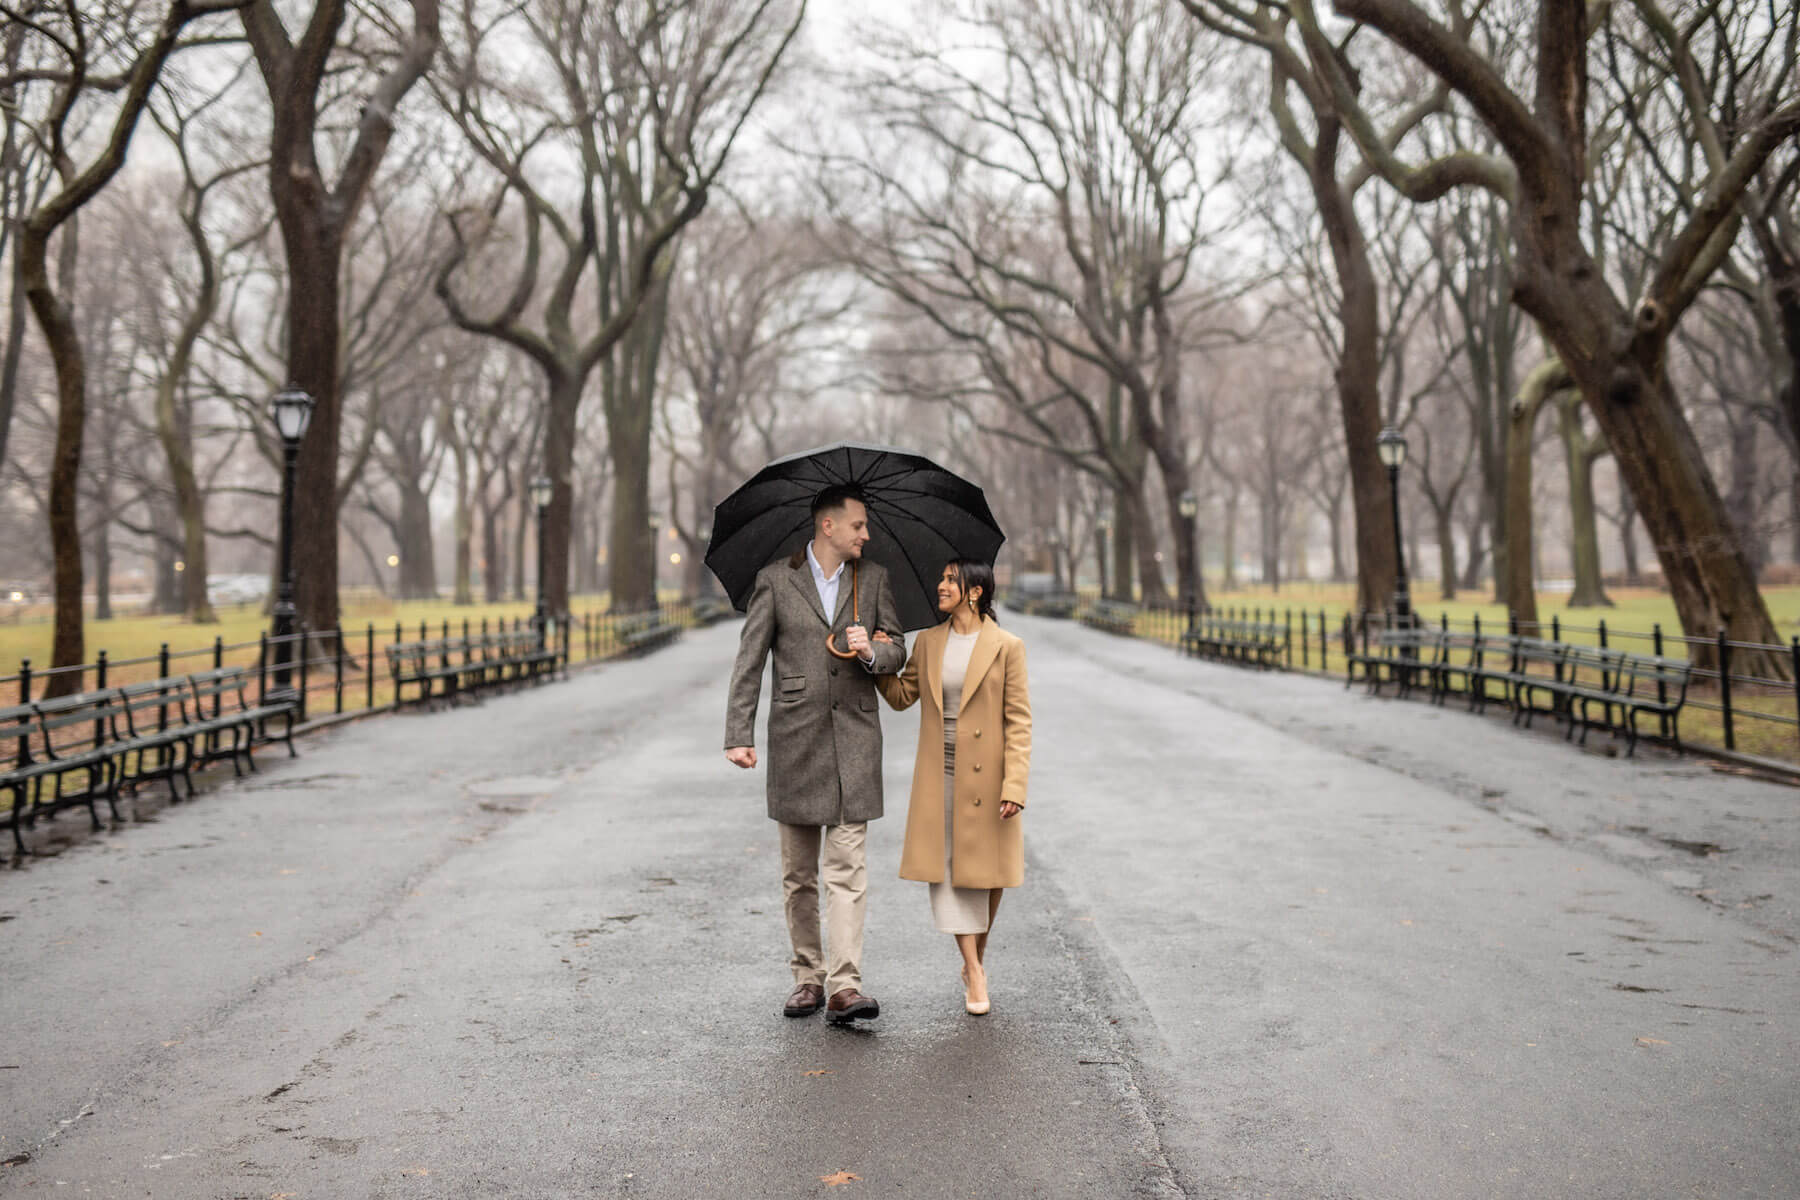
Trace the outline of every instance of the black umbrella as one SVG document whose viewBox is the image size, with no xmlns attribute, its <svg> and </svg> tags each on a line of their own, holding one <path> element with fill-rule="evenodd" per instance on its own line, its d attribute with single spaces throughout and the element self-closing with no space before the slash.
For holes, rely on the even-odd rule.
<svg viewBox="0 0 1800 1200">
<path fill-rule="evenodd" d="M 870 537 L 863 554 L 888 569 L 902 626 L 910 631 L 938 623 L 936 588 L 945 562 L 956 557 L 992 562 L 1005 539 L 991 513 L 982 489 L 922 456 L 892 447 L 841 442 L 774 460 L 715 507 L 706 561 L 740 612 L 746 609 L 757 572 L 772 561 L 799 551 L 812 537 L 811 501 L 820 490 L 834 484 L 854 484 L 862 490 L 868 510 Z"/>
</svg>

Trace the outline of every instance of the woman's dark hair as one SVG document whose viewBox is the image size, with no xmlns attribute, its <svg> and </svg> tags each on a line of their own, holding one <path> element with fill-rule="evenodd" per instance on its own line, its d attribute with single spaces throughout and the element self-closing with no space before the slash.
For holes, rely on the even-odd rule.
<svg viewBox="0 0 1800 1200">
<path fill-rule="evenodd" d="M 951 560 L 948 565 L 955 569 L 959 584 L 965 595 L 974 588 L 982 589 L 976 604 L 978 615 L 983 618 L 993 617 L 992 609 L 995 589 L 995 579 L 992 565 L 981 560 L 961 558 Z"/>
</svg>

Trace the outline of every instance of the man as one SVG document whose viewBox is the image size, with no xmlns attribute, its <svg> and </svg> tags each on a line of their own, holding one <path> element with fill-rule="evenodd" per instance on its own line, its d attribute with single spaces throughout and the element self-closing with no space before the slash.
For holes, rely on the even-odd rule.
<svg viewBox="0 0 1800 1200">
<path fill-rule="evenodd" d="M 866 890 L 865 841 L 867 822 L 882 816 L 882 740 L 873 674 L 898 672 L 906 654 L 886 569 L 861 559 L 869 537 L 866 506 L 855 488 L 838 484 L 821 491 L 812 501 L 813 538 L 801 552 L 763 568 L 756 579 L 730 684 L 725 743 L 727 760 L 744 769 L 757 766 L 753 733 L 764 661 L 773 650 L 767 784 L 768 813 L 780 826 L 786 917 L 791 941 L 794 988 L 783 1007 L 786 1017 L 807 1016 L 825 1007 L 829 1021 L 840 1024 L 879 1016 L 878 1001 L 862 993 L 860 966 Z M 823 870 L 827 938 L 821 946 L 818 887 Z M 838 659 L 827 648 L 827 636 L 842 640 L 854 659 Z M 892 640 L 871 639 L 872 627 Z"/>
</svg>

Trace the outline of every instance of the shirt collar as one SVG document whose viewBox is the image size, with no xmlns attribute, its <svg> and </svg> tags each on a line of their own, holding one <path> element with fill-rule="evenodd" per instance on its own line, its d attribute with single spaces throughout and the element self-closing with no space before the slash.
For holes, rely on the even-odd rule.
<svg viewBox="0 0 1800 1200">
<path fill-rule="evenodd" d="M 844 567 L 844 563 L 840 562 L 837 568 L 829 576 L 824 572 L 813 551 L 812 543 L 808 541 L 806 545 L 806 557 L 813 575 L 815 579 L 821 582 L 830 582 L 835 581 L 840 577 Z"/>
</svg>

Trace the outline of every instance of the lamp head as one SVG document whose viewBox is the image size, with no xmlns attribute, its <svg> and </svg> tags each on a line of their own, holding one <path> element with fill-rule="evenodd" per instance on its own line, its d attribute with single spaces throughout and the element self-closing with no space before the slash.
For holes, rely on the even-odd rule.
<svg viewBox="0 0 1800 1200">
<path fill-rule="evenodd" d="M 295 386 L 291 385 L 275 393 L 270 404 L 278 432 L 285 442 L 296 443 L 303 438 L 308 427 L 315 402 L 311 395 Z"/>
<path fill-rule="evenodd" d="M 1382 430 L 1377 439 L 1378 456 L 1383 465 L 1391 470 L 1397 470 L 1403 465 L 1407 452 L 1407 443 L 1405 437 L 1396 427 L 1389 425 Z"/>
<path fill-rule="evenodd" d="M 1188 521 L 1194 519 L 1198 511 L 1198 498 L 1192 490 L 1184 490 L 1181 494 L 1178 501 L 1178 509 L 1181 516 Z"/>
<path fill-rule="evenodd" d="M 551 501 L 554 490 L 554 485 L 552 480 L 546 476 L 541 475 L 534 478 L 529 486 L 530 494 L 533 505 L 539 510 L 547 508 Z"/>
</svg>

